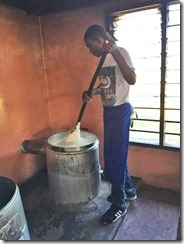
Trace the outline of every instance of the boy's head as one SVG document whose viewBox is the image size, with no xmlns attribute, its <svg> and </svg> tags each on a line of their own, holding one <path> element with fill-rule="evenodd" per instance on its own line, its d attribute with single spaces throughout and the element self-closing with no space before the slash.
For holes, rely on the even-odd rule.
<svg viewBox="0 0 184 244">
<path fill-rule="evenodd" d="M 107 35 L 106 31 L 105 30 L 102 26 L 98 25 L 91 25 L 86 31 L 84 35 L 84 40 L 86 45 L 89 49 L 91 53 L 95 56 L 99 57 L 104 53 L 104 49 L 103 47 L 104 41 Z"/>
<path fill-rule="evenodd" d="M 88 39 L 96 41 L 94 40 L 97 40 L 99 37 L 103 37 L 101 38 L 105 39 L 106 33 L 105 29 L 102 26 L 98 25 L 93 25 L 89 27 L 86 31 L 84 36 L 84 40 Z"/>
</svg>

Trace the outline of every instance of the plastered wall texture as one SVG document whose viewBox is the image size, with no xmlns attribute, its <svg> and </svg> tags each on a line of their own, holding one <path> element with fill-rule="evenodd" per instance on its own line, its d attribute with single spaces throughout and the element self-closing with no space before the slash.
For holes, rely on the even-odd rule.
<svg viewBox="0 0 184 244">
<path fill-rule="evenodd" d="M 20 151 L 20 144 L 25 139 L 48 135 L 49 127 L 47 102 L 46 89 L 46 85 L 43 73 L 39 28 L 38 22 L 38 18 L 30 17 L 26 16 L 23 12 L 0 5 L 0 175 L 8 177 L 15 181 L 16 183 L 20 183 L 31 177 L 36 172 L 45 164 L 33 155 L 23 155 Z"/>
<path fill-rule="evenodd" d="M 102 8 L 87 8 L 46 15 L 41 17 L 28 16 L 23 12 L 0 4 L 0 123 L 0 175 L 7 176 L 19 184 L 28 179 L 45 166 L 45 159 L 40 156 L 20 153 L 20 145 L 23 140 L 49 137 L 57 132 L 69 130 L 75 126 L 82 103 L 81 96 L 83 91 L 88 89 L 89 84 L 98 65 L 99 59 L 90 54 L 83 41 L 83 35 L 88 26 L 92 24 L 100 24 L 104 25 L 104 12 Z M 128 159 L 131 175 L 140 177 L 148 184 L 174 189 L 180 189 L 180 153 L 166 150 L 162 150 L 130 146 Z M 103 132 L 102 109 L 100 97 L 96 96 L 88 103 L 81 122 L 81 127 L 87 128 L 99 138 L 100 142 L 100 163 L 102 167 L 104 166 L 103 159 Z"/>
</svg>

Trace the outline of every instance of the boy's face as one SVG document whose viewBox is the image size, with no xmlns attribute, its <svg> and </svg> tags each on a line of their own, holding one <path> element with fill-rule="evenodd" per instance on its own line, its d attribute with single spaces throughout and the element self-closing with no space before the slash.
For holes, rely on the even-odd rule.
<svg viewBox="0 0 184 244">
<path fill-rule="evenodd" d="M 97 40 L 86 39 L 85 42 L 86 45 L 89 49 L 92 54 L 97 57 L 100 57 L 104 52 L 103 43 L 104 45 L 104 39 L 100 37 L 101 38 L 95 39 Z"/>
</svg>

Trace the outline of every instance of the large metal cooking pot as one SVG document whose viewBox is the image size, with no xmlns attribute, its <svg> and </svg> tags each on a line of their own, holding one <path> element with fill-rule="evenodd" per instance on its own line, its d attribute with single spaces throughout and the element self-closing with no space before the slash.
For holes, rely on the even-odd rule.
<svg viewBox="0 0 184 244">
<path fill-rule="evenodd" d="M 97 137 L 93 134 L 85 131 L 81 131 L 81 137 L 86 138 L 85 142 L 81 145 L 62 147 L 59 142 L 63 140 L 71 131 L 58 133 L 49 137 L 45 144 L 45 147 L 41 146 L 37 141 L 37 147 L 35 150 L 35 154 L 41 154 L 46 153 L 46 159 L 50 194 L 52 195 L 52 199 L 57 203 L 65 204 L 69 204 L 87 202 L 92 199 L 96 197 L 99 193 L 101 184 L 101 180 L 99 160 L 99 141 Z M 34 153 L 34 150 L 30 145 L 31 145 L 30 141 L 25 141 L 22 145 L 22 151 L 25 153 Z M 28 148 L 32 148 L 29 152 Z M 27 145 L 27 148 L 24 147 Z"/>
<path fill-rule="evenodd" d="M 90 133 L 86 132 L 81 132 L 81 136 L 88 139 L 88 141 L 85 145 L 73 147 L 59 147 L 58 142 L 63 140 L 69 132 L 62 132 L 64 133 L 59 133 L 52 136 L 48 139 L 49 146 L 46 147 L 47 166 L 48 172 L 49 185 L 50 191 L 54 198 L 56 202 L 64 204 L 86 202 L 98 195 L 100 188 L 100 184 L 101 176 L 100 178 L 99 155 L 99 141 L 96 136 Z"/>
</svg>

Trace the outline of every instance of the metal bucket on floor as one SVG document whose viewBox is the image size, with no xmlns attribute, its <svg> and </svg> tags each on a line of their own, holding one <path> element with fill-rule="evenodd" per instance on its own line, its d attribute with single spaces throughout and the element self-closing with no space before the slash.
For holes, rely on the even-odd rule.
<svg viewBox="0 0 184 244">
<path fill-rule="evenodd" d="M 21 198 L 19 189 L 17 185 L 11 180 L 8 178 L 0 176 L 0 240 L 30 240 L 30 236 L 24 211 Z"/>
</svg>

